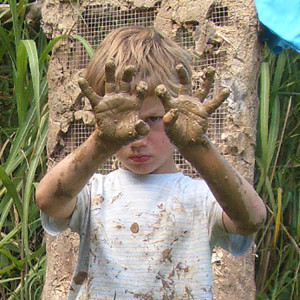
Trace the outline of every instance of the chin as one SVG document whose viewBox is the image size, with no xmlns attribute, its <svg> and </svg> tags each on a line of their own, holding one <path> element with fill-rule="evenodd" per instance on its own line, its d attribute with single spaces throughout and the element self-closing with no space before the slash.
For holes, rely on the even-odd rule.
<svg viewBox="0 0 300 300">
<path fill-rule="evenodd" d="M 154 172 L 154 170 L 149 170 L 133 169 L 128 168 L 125 170 L 131 171 L 133 173 L 140 175 L 145 175 L 150 174 Z"/>
</svg>

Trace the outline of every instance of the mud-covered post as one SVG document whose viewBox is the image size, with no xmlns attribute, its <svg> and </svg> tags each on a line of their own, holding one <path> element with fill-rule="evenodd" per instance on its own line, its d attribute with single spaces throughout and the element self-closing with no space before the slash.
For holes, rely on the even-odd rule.
<svg viewBox="0 0 300 300">
<path fill-rule="evenodd" d="M 114 28 L 105 21 L 109 18 L 114 20 L 115 26 L 138 25 L 153 26 L 172 38 L 195 55 L 194 67 L 195 87 L 200 79 L 202 68 L 212 66 L 216 69 L 215 94 L 225 87 L 231 88 L 231 95 L 222 106 L 222 110 L 211 118 L 209 131 L 211 138 L 223 154 L 248 181 L 252 182 L 253 178 L 257 109 L 257 83 L 260 55 L 260 47 L 257 40 L 257 19 L 253 1 L 249 0 L 222 1 L 206 0 L 164 0 L 160 1 L 154 0 L 85 0 L 78 1 L 64 0 L 45 0 L 42 10 L 42 27 L 50 39 L 63 34 L 80 34 L 95 46 L 104 36 L 97 36 L 89 34 L 93 27 L 89 26 L 89 22 L 96 22 L 92 25 L 103 23 L 102 33 Z M 50 118 L 47 148 L 50 168 L 83 140 L 77 141 L 78 137 L 86 136 L 94 121 L 89 103 L 82 98 L 77 82 L 86 62 L 82 57 L 87 55 L 75 40 L 66 38 L 53 50 L 48 73 Z M 254 256 L 250 250 L 244 257 L 234 258 L 225 251 L 215 248 L 212 261 L 214 273 L 214 298 L 219 300 L 226 299 L 255 299 L 254 268 Z M 47 274 L 44 288 L 43 299 L 63 300 L 67 291 L 76 259 L 79 242 L 77 235 L 67 231 L 54 238 L 46 235 L 47 253 Z M 74 129 L 83 131 L 74 137 Z M 81 123 L 80 127 L 73 127 L 75 123 Z M 117 20 L 122 14 L 122 20 Z"/>
</svg>

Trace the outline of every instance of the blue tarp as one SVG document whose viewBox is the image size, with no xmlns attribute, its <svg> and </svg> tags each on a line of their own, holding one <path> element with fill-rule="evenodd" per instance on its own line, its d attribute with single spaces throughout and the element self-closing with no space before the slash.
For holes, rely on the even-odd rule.
<svg viewBox="0 0 300 300">
<path fill-rule="evenodd" d="M 263 24 L 264 30 L 264 37 L 270 48 L 274 53 L 278 53 L 284 48 L 292 48 L 300 53 L 300 0 L 255 0 L 255 4 L 259 20 Z"/>
</svg>

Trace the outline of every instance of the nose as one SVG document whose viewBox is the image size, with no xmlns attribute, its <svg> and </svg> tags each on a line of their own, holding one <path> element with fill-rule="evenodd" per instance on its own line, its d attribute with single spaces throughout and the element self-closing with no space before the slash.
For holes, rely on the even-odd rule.
<svg viewBox="0 0 300 300">
<path fill-rule="evenodd" d="M 133 148 L 137 148 L 144 147 L 146 146 L 148 141 L 147 136 L 144 137 L 136 140 L 135 140 L 130 143 L 130 147 Z"/>
</svg>

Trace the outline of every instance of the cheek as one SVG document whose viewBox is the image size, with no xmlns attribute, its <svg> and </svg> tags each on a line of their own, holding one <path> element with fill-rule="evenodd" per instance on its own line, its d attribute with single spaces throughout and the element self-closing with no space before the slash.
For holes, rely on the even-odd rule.
<svg viewBox="0 0 300 300">
<path fill-rule="evenodd" d="M 120 160 L 121 159 L 124 157 L 127 151 L 127 149 L 125 149 L 129 146 L 123 146 L 122 148 L 115 153 L 115 157 Z"/>
<path fill-rule="evenodd" d="M 159 145 L 165 149 L 170 148 L 174 149 L 174 146 L 170 141 L 168 137 L 164 131 L 160 133 L 155 137 L 156 144 Z"/>
</svg>

